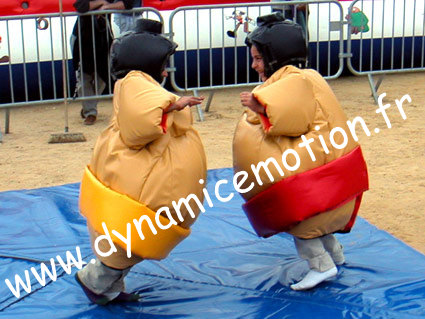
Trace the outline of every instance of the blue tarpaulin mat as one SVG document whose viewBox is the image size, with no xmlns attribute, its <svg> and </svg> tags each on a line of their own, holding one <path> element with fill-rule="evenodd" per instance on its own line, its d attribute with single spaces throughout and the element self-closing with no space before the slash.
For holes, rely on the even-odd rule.
<svg viewBox="0 0 425 319">
<path fill-rule="evenodd" d="M 214 207 L 206 210 L 192 228 L 192 235 L 174 250 L 167 259 L 160 261 L 144 261 L 134 267 L 127 277 L 127 291 L 142 293 L 143 298 L 138 303 L 114 304 L 102 307 L 90 303 L 74 279 L 76 268 L 69 274 L 58 265 L 56 281 L 47 278 L 44 286 L 38 283 L 30 268 L 40 271 L 40 262 L 50 265 L 49 260 L 59 255 L 66 261 L 66 251 L 71 251 L 76 258 L 76 246 L 80 247 L 82 259 L 89 261 L 93 258 L 84 218 L 78 214 L 78 199 L 79 183 L 62 186 L 0 193 L 0 267 L 1 271 L 0 292 L 0 318 L 146 318 L 230 318 L 375 318 L 425 318 L 425 256 L 414 250 L 387 233 L 376 228 L 360 218 L 350 234 L 337 235 L 345 248 L 347 262 L 339 270 L 337 277 L 305 292 L 293 292 L 288 285 L 299 280 L 308 270 L 306 262 L 298 259 L 291 236 L 283 234 L 264 239 L 256 237 L 241 208 L 242 200 L 237 193 L 228 203 L 220 202 L 212 195 Z M 233 191 L 231 169 L 209 170 L 208 189 L 210 194 L 214 194 L 214 187 L 217 180 L 226 179 L 230 183 L 220 185 L 223 198 Z M 25 280 L 25 271 L 28 271 L 31 286 L 28 292 L 21 288 L 20 297 L 16 298 L 4 281 L 8 278 L 14 287 L 16 274 Z"/>
</svg>

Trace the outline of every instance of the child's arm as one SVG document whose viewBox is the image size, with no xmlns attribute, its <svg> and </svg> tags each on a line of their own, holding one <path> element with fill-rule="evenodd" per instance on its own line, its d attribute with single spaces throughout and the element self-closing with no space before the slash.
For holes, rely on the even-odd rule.
<svg viewBox="0 0 425 319">
<path fill-rule="evenodd" d="M 205 98 L 203 97 L 187 96 L 183 96 L 174 103 L 170 104 L 167 108 L 164 109 L 164 113 L 168 113 L 174 111 L 179 111 L 183 109 L 187 106 L 191 106 L 201 104 Z"/>
<path fill-rule="evenodd" d="M 254 91 L 253 95 L 257 101 L 261 104 L 265 111 L 267 116 L 260 114 L 265 132 L 270 135 L 299 136 L 306 133 L 312 124 L 316 110 L 316 101 L 311 82 L 303 76 L 298 74 L 294 74 L 285 77 L 267 86 Z"/>
<path fill-rule="evenodd" d="M 242 92 L 241 94 L 240 92 L 241 104 L 244 106 L 249 108 L 253 111 L 262 115 L 267 116 L 265 108 L 261 105 L 251 92 Z"/>
<path fill-rule="evenodd" d="M 118 105 L 117 120 L 120 131 L 120 135 L 124 143 L 129 147 L 135 149 L 139 149 L 151 142 L 161 137 L 166 133 L 167 125 L 167 115 L 164 111 L 176 102 L 177 97 L 160 86 L 149 81 L 143 76 L 135 73 L 128 75 L 123 79 L 118 93 L 116 97 Z"/>
</svg>

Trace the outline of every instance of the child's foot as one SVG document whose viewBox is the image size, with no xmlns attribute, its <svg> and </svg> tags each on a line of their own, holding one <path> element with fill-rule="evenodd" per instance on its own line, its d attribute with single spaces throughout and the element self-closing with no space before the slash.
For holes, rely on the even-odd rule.
<svg viewBox="0 0 425 319">
<path fill-rule="evenodd" d="M 91 301 L 96 304 L 101 305 L 105 305 L 111 300 L 106 296 L 101 294 L 97 294 L 93 292 L 84 285 L 80 279 L 78 275 L 78 273 L 76 273 L 75 276 L 75 278 L 78 283 L 81 287 L 84 292 L 90 301 Z"/>
<path fill-rule="evenodd" d="M 105 305 L 112 301 L 117 302 L 134 302 L 139 300 L 141 295 L 122 292 L 116 294 L 116 296 L 111 298 L 112 297 L 102 294 L 97 294 L 93 292 L 88 288 L 84 285 L 84 284 L 80 279 L 77 272 L 76 272 L 75 276 L 76 280 L 82 288 L 89 300 L 96 304 L 101 305 Z"/>
<path fill-rule="evenodd" d="M 299 282 L 290 286 L 292 290 L 306 290 L 314 287 L 320 283 L 336 275 L 337 273 L 337 269 L 338 268 L 334 267 L 324 272 L 319 272 L 314 270 L 310 270 L 304 278 Z"/>
<path fill-rule="evenodd" d="M 332 258 L 334 262 L 337 266 L 341 266 L 342 265 L 345 263 L 345 258 L 343 253 L 342 252 L 339 254 L 331 255 Z"/>
<path fill-rule="evenodd" d="M 141 297 L 139 294 L 133 293 L 120 292 L 118 296 L 113 299 L 112 301 L 117 302 L 137 302 Z"/>
</svg>

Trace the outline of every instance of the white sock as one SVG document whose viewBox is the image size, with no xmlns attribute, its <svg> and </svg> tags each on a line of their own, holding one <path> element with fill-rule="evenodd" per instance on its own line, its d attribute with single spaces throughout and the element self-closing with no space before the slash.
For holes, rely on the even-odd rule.
<svg viewBox="0 0 425 319">
<path fill-rule="evenodd" d="M 330 278 L 336 275 L 338 271 L 336 267 L 334 267 L 324 272 L 319 272 L 314 270 L 310 270 L 304 278 L 299 282 L 290 286 L 292 290 L 304 290 L 309 289 L 314 287 L 325 280 Z"/>
</svg>

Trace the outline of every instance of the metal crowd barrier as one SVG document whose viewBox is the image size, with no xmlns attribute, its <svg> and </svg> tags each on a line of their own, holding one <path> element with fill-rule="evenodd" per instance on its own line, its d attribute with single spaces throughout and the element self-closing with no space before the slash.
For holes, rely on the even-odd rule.
<svg viewBox="0 0 425 319">
<path fill-rule="evenodd" d="M 378 97 L 377 92 L 385 74 L 425 70 L 425 20 L 424 16 L 425 8 L 425 0 L 412 1 L 408 0 L 386 0 L 374 1 L 354 0 L 347 11 L 353 16 L 357 14 L 357 21 L 350 21 L 348 28 L 347 49 L 350 56 L 346 64 L 354 75 L 367 75 L 373 96 L 376 102 Z M 376 84 L 373 79 L 374 74 L 378 76 Z M 367 27 L 367 31 L 361 29 Z M 352 33 L 358 31 L 357 35 Z M 359 12 L 364 13 L 363 17 Z"/>
<path fill-rule="evenodd" d="M 255 71 L 251 69 L 251 63 L 250 52 L 244 41 L 248 32 L 252 31 L 257 17 L 270 13 L 274 10 L 287 6 L 293 9 L 293 20 L 297 22 L 298 5 L 308 4 L 310 12 L 305 17 L 308 28 L 306 39 L 310 50 L 310 66 L 318 71 L 328 79 L 336 78 L 342 73 L 344 60 L 343 31 L 343 11 L 339 2 L 335 0 L 326 1 L 289 1 L 260 3 L 181 7 L 172 12 L 169 19 L 170 34 L 173 40 L 179 44 L 178 52 L 172 57 L 170 63 L 175 72 L 171 73 L 171 84 L 176 91 L 193 91 L 196 96 L 200 90 L 212 91 L 205 108 L 208 112 L 214 90 L 222 88 L 240 87 L 259 84 L 259 78 Z M 202 120 L 202 112 L 198 115 Z"/>
<path fill-rule="evenodd" d="M 406 0 L 385 0 L 375 1 L 355 0 L 350 4 L 333 0 L 313 0 L 309 1 L 294 1 L 182 7 L 170 12 L 161 12 L 152 8 L 138 8 L 128 11 L 93 11 L 81 15 L 74 13 L 0 17 L 0 78 L 5 79 L 0 87 L 0 109 L 6 109 L 5 132 L 9 133 L 9 110 L 15 107 L 68 101 L 73 96 L 76 82 L 75 71 L 72 65 L 69 41 L 78 16 L 89 16 L 94 20 L 98 16 L 120 13 L 129 13 L 165 22 L 166 35 L 179 44 L 177 51 L 170 59 L 170 85 L 177 91 L 192 91 L 196 96 L 201 91 L 211 91 L 205 110 L 209 111 L 214 89 L 249 86 L 259 84 L 258 75 L 251 68 L 250 52 L 244 43 L 247 33 L 253 30 L 257 16 L 269 14 L 273 10 L 282 10 L 285 15 L 291 12 L 293 21 L 301 23 L 304 18 L 307 26 L 306 34 L 309 48 L 309 66 L 319 72 L 327 79 L 337 79 L 343 71 L 346 59 L 348 68 L 354 75 L 368 75 L 373 95 L 377 98 L 376 92 L 382 79 L 375 84 L 372 76 L 390 73 L 425 70 L 424 60 L 425 36 L 425 0 L 410 1 Z M 79 101 L 112 97 L 113 84 L 110 79 L 106 85 L 106 96 L 99 92 L 95 95 L 82 94 L 74 99 Z M 301 5 L 308 5 L 309 13 L 303 16 L 299 14 Z M 198 106 L 199 119 L 203 120 L 202 109 Z M 112 23 L 111 27 L 115 36 L 118 28 Z M 344 51 L 345 39 L 347 45 Z"/>
</svg>

